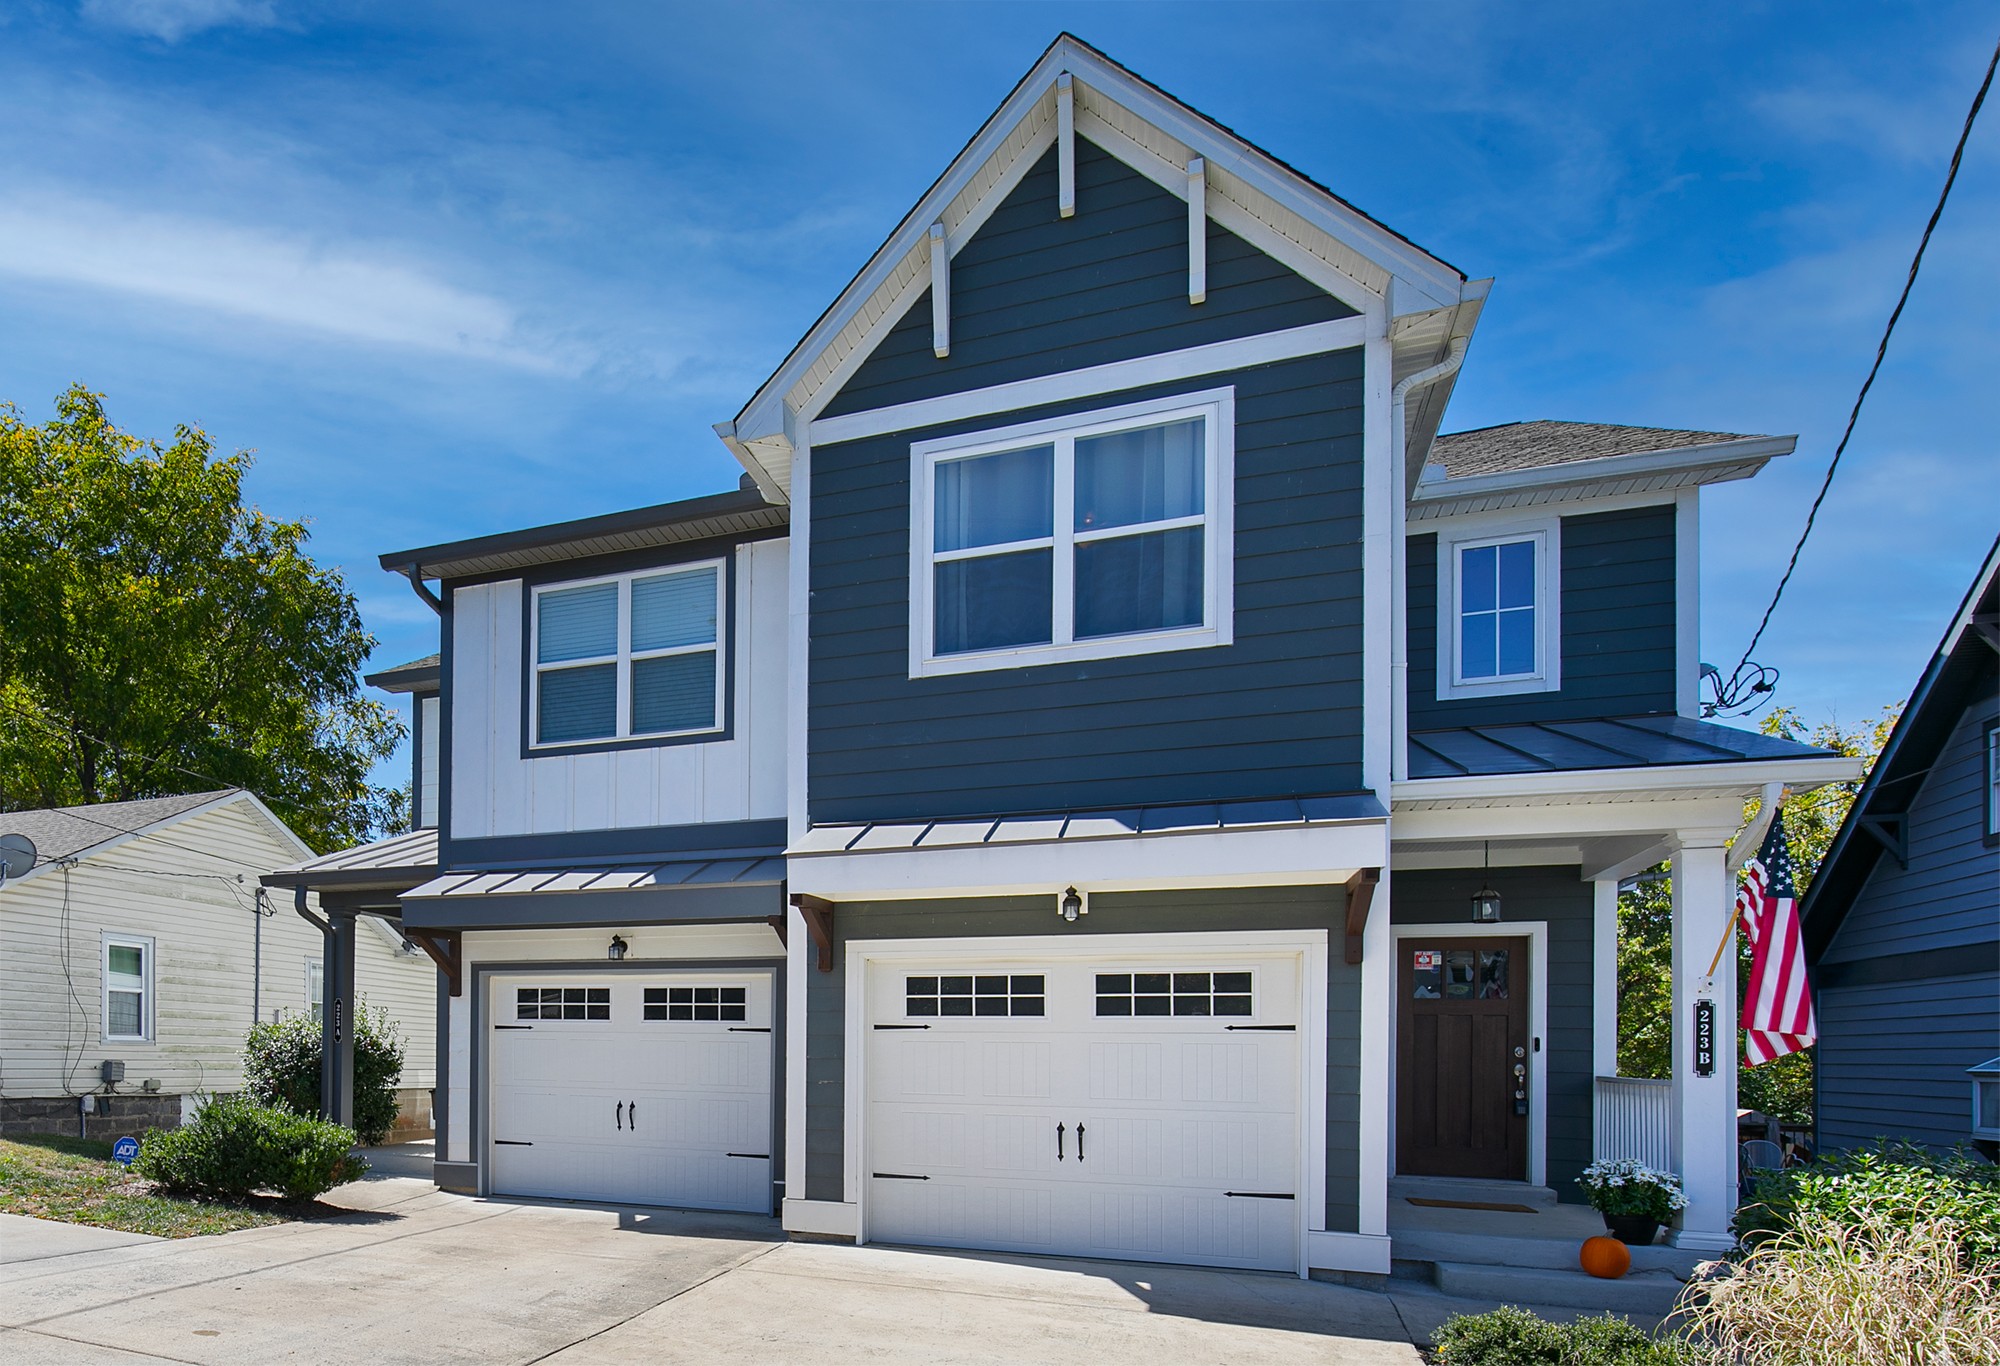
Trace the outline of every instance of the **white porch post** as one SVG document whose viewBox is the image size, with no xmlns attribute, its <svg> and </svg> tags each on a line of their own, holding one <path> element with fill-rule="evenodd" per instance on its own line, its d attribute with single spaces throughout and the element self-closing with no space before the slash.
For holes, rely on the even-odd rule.
<svg viewBox="0 0 2000 1366">
<path fill-rule="evenodd" d="M 1734 1245 L 1729 1227 L 1736 1205 L 1736 994 L 1732 891 L 1725 866 L 1724 834 L 1689 832 L 1672 858 L 1673 1071 L 1671 1153 L 1690 1202 L 1672 1239 L 1677 1246 L 1702 1251 L 1725 1251 Z M 1698 1000 L 1714 1003 L 1714 1067 L 1710 1076 L 1695 1075 L 1695 1014 Z M 1726 930 L 1730 937 L 1713 979 L 1706 978 L 1709 963 Z"/>
<path fill-rule="evenodd" d="M 1593 1068 L 1597 1077 L 1615 1077 L 1618 1073 L 1618 1039 L 1619 1035 L 1617 957 L 1617 939 L 1618 879 L 1612 878 L 1593 881 Z"/>
</svg>

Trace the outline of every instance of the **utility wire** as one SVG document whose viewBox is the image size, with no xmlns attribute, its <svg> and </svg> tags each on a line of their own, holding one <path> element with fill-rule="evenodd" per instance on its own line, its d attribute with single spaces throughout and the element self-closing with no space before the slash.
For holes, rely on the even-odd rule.
<svg viewBox="0 0 2000 1366">
<path fill-rule="evenodd" d="M 1958 174 L 1967 142 L 2000 65 L 2000 42 L 1996 47 L 1965 119 L 1939 198 L 1923 231 L 1900 296 L 1884 330 L 1871 367 L 1858 392 L 1845 427 L 1786 568 L 1759 625 L 1741 659 L 1726 681 L 1718 680 L 1718 698 L 1728 697 L 1734 692 L 1792 576 L 1843 455 L 1852 436 L 1863 405 L 1882 366 L 1890 340 L 1916 282 L 1926 250 L 1937 227 Z"/>
</svg>

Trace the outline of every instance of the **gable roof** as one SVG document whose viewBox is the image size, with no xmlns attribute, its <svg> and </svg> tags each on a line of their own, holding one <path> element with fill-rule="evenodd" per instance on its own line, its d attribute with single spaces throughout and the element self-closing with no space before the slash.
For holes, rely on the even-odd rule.
<svg viewBox="0 0 2000 1366">
<path fill-rule="evenodd" d="M 1813 965 L 1829 947 L 1874 867 L 1886 851 L 1882 842 L 1863 828 L 1863 822 L 1903 816 L 1914 804 L 1929 772 L 1979 688 L 1991 685 L 2000 651 L 2000 537 L 1996 540 L 1833 840 L 1801 903 L 1801 926 L 1808 962 Z"/>
<path fill-rule="evenodd" d="M 1398 369 L 1419 370 L 1468 331 L 1484 288 L 1468 293 L 1466 276 L 1215 120 L 1189 107 L 1069 33 L 1057 38 L 731 422 L 716 425 L 718 434 L 773 502 L 789 499 L 796 421 L 811 417 L 929 286 L 930 228 L 941 223 L 948 251 L 958 251 L 1058 135 L 1058 77 L 1069 76 L 1076 132 L 1178 196 L 1188 195 L 1186 165 L 1197 156 L 1205 162 L 1208 216 L 1356 307 L 1378 307 L 1388 316 L 1450 314 L 1441 332 L 1416 331 L 1407 359 L 1398 336 Z"/>
<path fill-rule="evenodd" d="M 1436 436 L 1411 499 L 1409 514 L 1413 521 L 1501 507 L 1565 501 L 1605 494 L 1679 489 L 1751 477 L 1772 459 L 1792 452 L 1797 437 L 1644 427 L 1588 422 L 1531 420 Z"/>
<path fill-rule="evenodd" d="M 113 803 L 104 803 L 0 813 L 0 834 L 23 834 L 35 843 L 37 854 L 35 871 L 61 860 L 76 858 L 106 844 L 144 833 L 183 816 L 243 794 L 241 789 L 222 790 Z"/>
</svg>

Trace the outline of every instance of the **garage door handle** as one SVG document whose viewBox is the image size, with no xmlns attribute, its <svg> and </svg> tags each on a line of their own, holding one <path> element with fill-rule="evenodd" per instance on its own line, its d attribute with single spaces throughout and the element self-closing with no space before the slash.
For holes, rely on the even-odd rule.
<svg viewBox="0 0 2000 1366">
<path fill-rule="evenodd" d="M 621 1132 L 623 1129 L 623 1122 L 624 1102 L 619 1102 L 617 1106 L 617 1127 Z"/>
<path fill-rule="evenodd" d="M 1292 1193 L 1225 1191 L 1224 1196 L 1230 1198 L 1243 1198 L 1277 1200 L 1294 1200 L 1296 1196 Z"/>
<path fill-rule="evenodd" d="M 1225 1026 L 1226 1031 L 1281 1032 L 1296 1032 L 1297 1026 L 1293 1024 L 1283 1024 L 1281 1025 L 1233 1025 Z"/>
<path fill-rule="evenodd" d="M 1085 1160 L 1084 1145 L 1085 1126 L 1079 1121 L 1076 1131 L 1078 1149 L 1077 1160 L 1081 1163 Z"/>
<path fill-rule="evenodd" d="M 1065 1126 L 1060 1122 L 1056 1128 L 1057 1142 L 1057 1154 L 1059 1162 L 1065 1160 L 1064 1145 Z"/>
<path fill-rule="evenodd" d="M 636 1121 L 636 1115 L 637 1107 L 636 1102 L 630 1102 L 627 1111 L 627 1119 L 631 1131 L 635 1133 L 637 1128 Z"/>
</svg>

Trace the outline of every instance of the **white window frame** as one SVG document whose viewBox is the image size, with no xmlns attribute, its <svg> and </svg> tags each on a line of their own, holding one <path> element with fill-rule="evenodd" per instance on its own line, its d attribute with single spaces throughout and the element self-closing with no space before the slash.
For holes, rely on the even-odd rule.
<svg viewBox="0 0 2000 1366">
<path fill-rule="evenodd" d="M 1560 517 L 1531 520 L 1485 521 L 1439 529 L 1437 580 L 1437 697 L 1441 700 L 1506 696 L 1559 690 L 1561 683 L 1561 648 Z M 1536 668 L 1530 673 L 1469 680 L 1461 677 L 1459 654 L 1462 594 L 1460 568 L 1462 551 L 1512 543 L 1530 541 L 1535 547 Z"/>
<path fill-rule="evenodd" d="M 917 443 L 911 446 L 911 499 L 909 676 L 913 678 L 1227 645 L 1233 642 L 1234 389 L 1230 386 Z M 1204 527 L 1204 611 L 1201 625 L 1077 640 L 1073 635 L 1075 545 L 1097 540 L 1197 525 Z M 1079 533 L 1074 529 L 1074 443 L 1077 438 L 1197 417 L 1204 419 L 1204 512 L 1199 516 Z M 1052 642 L 944 655 L 934 654 L 933 568 L 937 562 L 1053 547 Z M 941 554 L 933 551 L 934 474 L 938 463 L 1047 443 L 1055 446 L 1053 535 Z"/>
<path fill-rule="evenodd" d="M 157 1021 L 155 939 L 149 936 L 107 931 L 101 934 L 100 967 L 100 1035 L 102 1043 L 150 1043 L 155 1040 Z M 112 948 L 135 948 L 141 951 L 143 965 L 141 993 L 141 1028 L 138 1034 L 112 1034 L 111 1029 L 110 997 L 113 989 L 110 961 Z"/>
<path fill-rule="evenodd" d="M 527 656 L 529 679 L 528 733 L 530 751 L 559 752 L 609 744 L 721 733 L 725 730 L 729 632 L 727 560 L 719 558 L 658 566 L 617 574 L 534 585 L 530 599 Z M 671 731 L 633 731 L 630 718 L 632 665 L 636 661 L 711 651 L 716 655 L 714 720 L 712 725 Z M 715 642 L 633 652 L 631 645 L 632 582 L 705 569 L 715 570 L 717 625 Z M 606 584 L 618 584 L 617 650 L 614 654 L 543 663 L 539 659 L 540 600 L 544 594 Z M 614 733 L 575 740 L 544 742 L 539 737 L 539 687 L 544 672 L 608 663 L 616 665 Z"/>
</svg>

